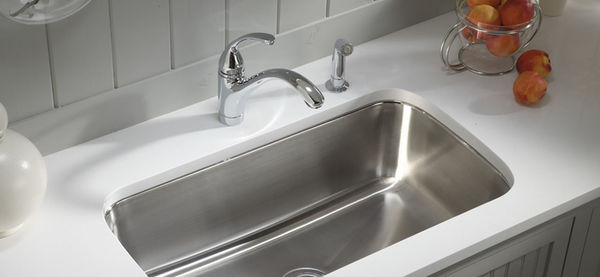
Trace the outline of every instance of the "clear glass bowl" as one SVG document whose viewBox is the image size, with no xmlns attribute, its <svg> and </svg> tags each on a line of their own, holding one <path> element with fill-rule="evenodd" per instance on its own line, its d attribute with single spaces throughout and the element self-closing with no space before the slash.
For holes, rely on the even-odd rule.
<svg viewBox="0 0 600 277">
<path fill-rule="evenodd" d="M 75 13 L 85 7 L 91 0 L 0 0 L 0 13 L 12 21 L 30 25 L 51 23 L 65 18 Z"/>
<path fill-rule="evenodd" d="M 477 74 L 486 75 L 500 75 L 510 72 L 514 69 L 516 61 L 516 55 L 522 51 L 531 41 L 541 26 L 542 16 L 537 0 L 528 0 L 533 4 L 534 15 L 530 21 L 521 24 L 508 26 L 492 25 L 480 23 L 475 24 L 470 21 L 467 15 L 471 9 L 468 5 L 466 0 L 456 0 L 456 13 L 458 18 L 458 22 L 448 30 L 442 42 L 440 50 L 441 58 L 445 66 L 450 69 L 456 71 L 468 70 Z M 454 63 L 450 61 L 450 50 L 457 40 L 459 47 L 457 57 L 458 62 Z M 512 45 L 512 49 L 508 50 L 503 49 L 498 45 L 508 45 Z M 498 49 L 506 51 L 499 56 Z M 496 51 L 489 51 L 495 47 Z"/>
</svg>

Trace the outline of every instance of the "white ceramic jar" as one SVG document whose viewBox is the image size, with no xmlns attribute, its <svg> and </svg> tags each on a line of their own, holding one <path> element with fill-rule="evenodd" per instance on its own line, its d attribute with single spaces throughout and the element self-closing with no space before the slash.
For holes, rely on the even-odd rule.
<svg viewBox="0 0 600 277">
<path fill-rule="evenodd" d="M 8 118 L 4 107 L 0 102 L 0 238 L 10 235 L 19 229 L 25 221 L 41 203 L 46 189 L 47 175 L 45 164 L 42 156 L 35 146 L 25 137 L 14 131 L 7 129 Z"/>
</svg>

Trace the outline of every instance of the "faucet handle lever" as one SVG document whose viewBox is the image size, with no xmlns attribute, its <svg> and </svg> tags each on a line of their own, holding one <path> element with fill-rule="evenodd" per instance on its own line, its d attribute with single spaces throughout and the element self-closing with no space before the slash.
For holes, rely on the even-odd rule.
<svg viewBox="0 0 600 277">
<path fill-rule="evenodd" d="M 274 44 L 275 38 L 273 35 L 266 33 L 251 33 L 242 36 L 232 41 L 229 45 L 226 50 L 237 49 L 238 45 L 242 42 L 247 40 L 251 40 L 263 42 L 265 44 L 270 45 Z"/>
<path fill-rule="evenodd" d="M 231 79 L 234 79 L 243 76 L 244 70 L 244 64 L 242 56 L 238 49 L 239 44 L 245 41 L 250 40 L 259 41 L 265 44 L 270 45 L 274 44 L 275 38 L 273 35 L 266 33 L 251 33 L 242 36 L 232 41 L 225 49 L 221 55 L 219 61 L 219 74 L 224 77 Z"/>
</svg>

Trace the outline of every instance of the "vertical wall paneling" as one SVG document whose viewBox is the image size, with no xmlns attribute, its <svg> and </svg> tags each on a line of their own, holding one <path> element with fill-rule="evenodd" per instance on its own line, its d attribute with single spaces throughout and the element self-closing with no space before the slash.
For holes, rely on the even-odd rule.
<svg viewBox="0 0 600 277">
<path fill-rule="evenodd" d="M 53 108 L 53 101 L 51 79 L 46 35 L 44 26 L 27 26 L 11 22 L 0 16 L 0 100 L 6 108 L 11 122 L 31 116 L 49 110 Z"/>
<path fill-rule="evenodd" d="M 290 68 L 312 61 L 318 57 L 323 57 L 331 55 L 332 47 L 337 38 L 345 38 L 357 45 L 363 42 L 368 41 L 404 27 L 451 10 L 453 6 L 452 2 L 444 0 L 430 1 L 431 7 L 420 2 L 408 0 L 388 0 L 375 2 L 339 16 L 332 17 L 317 24 L 298 29 L 292 32 L 288 32 L 278 35 L 274 45 L 270 46 L 255 44 L 242 49 L 247 73 L 252 74 L 262 70 L 275 67 Z"/>
<path fill-rule="evenodd" d="M 225 1 L 203 0 L 172 0 L 172 29 L 173 63 L 175 68 L 200 60 L 219 53 L 223 50 L 225 38 Z"/>
<path fill-rule="evenodd" d="M 229 12 L 230 0 L 223 0 L 225 7 L 225 38 L 224 45 L 227 45 L 229 41 Z"/>
<path fill-rule="evenodd" d="M 330 0 L 329 7 L 329 12 L 328 16 L 332 16 L 361 6 L 364 5 L 368 4 L 374 1 L 375 0 Z M 427 5 L 429 4 L 424 4 Z"/>
<path fill-rule="evenodd" d="M 292 0 L 280 0 L 279 15 L 279 32 L 284 32 L 307 24 L 325 18 L 326 14 L 326 10 L 327 0 L 306 0 L 302 1 Z"/>
<path fill-rule="evenodd" d="M 48 25 L 49 46 L 53 70 L 55 94 L 58 106 L 62 106 L 88 97 L 113 88 L 113 73 L 108 4 L 108 0 L 95 0 L 78 13 L 64 20 Z"/>
<path fill-rule="evenodd" d="M 280 28 L 281 28 L 281 23 L 280 25 L 281 19 L 280 21 L 281 13 L 281 2 L 284 0 L 277 0 L 276 7 L 277 8 L 276 13 L 276 34 L 278 34 L 282 32 Z"/>
<path fill-rule="evenodd" d="M 254 32 L 264 32 L 274 34 L 277 32 L 277 0 L 254 0 L 250 1 L 246 0 L 228 0 L 228 40 L 230 41 L 237 38 L 242 35 Z"/>
<path fill-rule="evenodd" d="M 284 14 L 295 4 L 288 0 L 188 0 L 148 0 L 94 0 L 93 4 L 67 21 L 80 21 L 80 24 L 61 22 L 44 27 L 29 27 L 13 23 L 0 23 L 0 100 L 5 103 L 13 121 L 11 127 L 30 137 L 44 154 L 52 153 L 214 96 L 216 92 L 216 57 L 229 40 L 246 33 L 259 31 L 276 33 L 278 24 L 278 8 L 282 11 L 282 25 L 290 18 Z M 254 44 L 242 49 L 249 74 L 275 67 L 292 68 L 331 54 L 331 47 L 335 38 L 344 37 L 356 45 L 452 10 L 452 2 L 445 0 L 432 0 L 426 4 L 418 1 L 402 0 L 378 1 L 347 13 L 279 34 L 274 46 Z M 91 35 L 98 33 L 105 37 L 105 32 L 99 32 L 107 17 L 98 19 L 100 14 L 95 6 L 108 4 L 109 37 L 98 45 L 86 45 L 92 41 L 70 44 L 69 40 L 84 40 L 77 36 L 65 36 L 66 41 L 57 41 L 64 29 L 79 26 Z M 100 75 L 91 77 L 92 69 L 88 60 L 98 62 L 99 58 L 81 57 L 80 49 L 66 51 L 58 48 L 76 46 L 82 43 L 93 50 L 95 55 L 107 56 L 106 51 L 112 50 L 111 58 L 103 59 Z M 112 64 L 112 93 L 105 93 L 104 81 L 93 93 L 89 82 L 110 80 L 106 64 Z M 56 64 L 57 95 L 55 104 L 65 105 L 53 110 L 52 75 L 49 63 Z M 199 14 L 217 18 L 213 23 L 221 32 L 214 36 L 215 28 L 206 26 Z M 87 83 L 63 77 L 70 74 L 85 79 Z M 303 9 L 313 8 L 313 0 L 307 0 L 307 7 L 299 6 Z M 214 40 L 217 53 L 208 54 Z M 77 101 L 92 94 L 99 95 Z M 189 13 L 181 13 L 182 9 L 189 9 Z M 51 39 L 53 49 L 47 49 Z M 67 91 L 65 85 L 73 86 Z M 172 68 L 178 69 L 164 74 Z"/>
<path fill-rule="evenodd" d="M 116 85 L 121 86 L 141 80 L 171 70 L 170 46 L 169 0 L 111 0 L 111 10 L 113 46 L 113 53 L 115 57 Z"/>
<path fill-rule="evenodd" d="M 168 5 L 169 3 L 168 11 L 169 9 L 169 37 L 170 47 L 169 45 L 170 53 L 170 61 L 171 69 L 175 69 L 176 68 L 175 63 L 174 50 L 175 46 L 174 39 L 174 1 L 176 0 L 169 0 Z"/>
</svg>

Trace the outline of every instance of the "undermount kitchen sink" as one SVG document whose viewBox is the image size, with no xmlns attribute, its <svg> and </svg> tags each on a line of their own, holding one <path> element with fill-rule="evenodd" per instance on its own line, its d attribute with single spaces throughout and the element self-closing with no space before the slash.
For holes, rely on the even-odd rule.
<svg viewBox="0 0 600 277">
<path fill-rule="evenodd" d="M 472 146 L 428 113 L 410 104 L 392 101 L 378 101 L 269 144 L 117 201 L 106 210 L 106 221 L 123 246 L 149 276 L 213 276 L 300 277 L 321 276 L 507 193 L 511 186 L 508 178 Z"/>
</svg>

